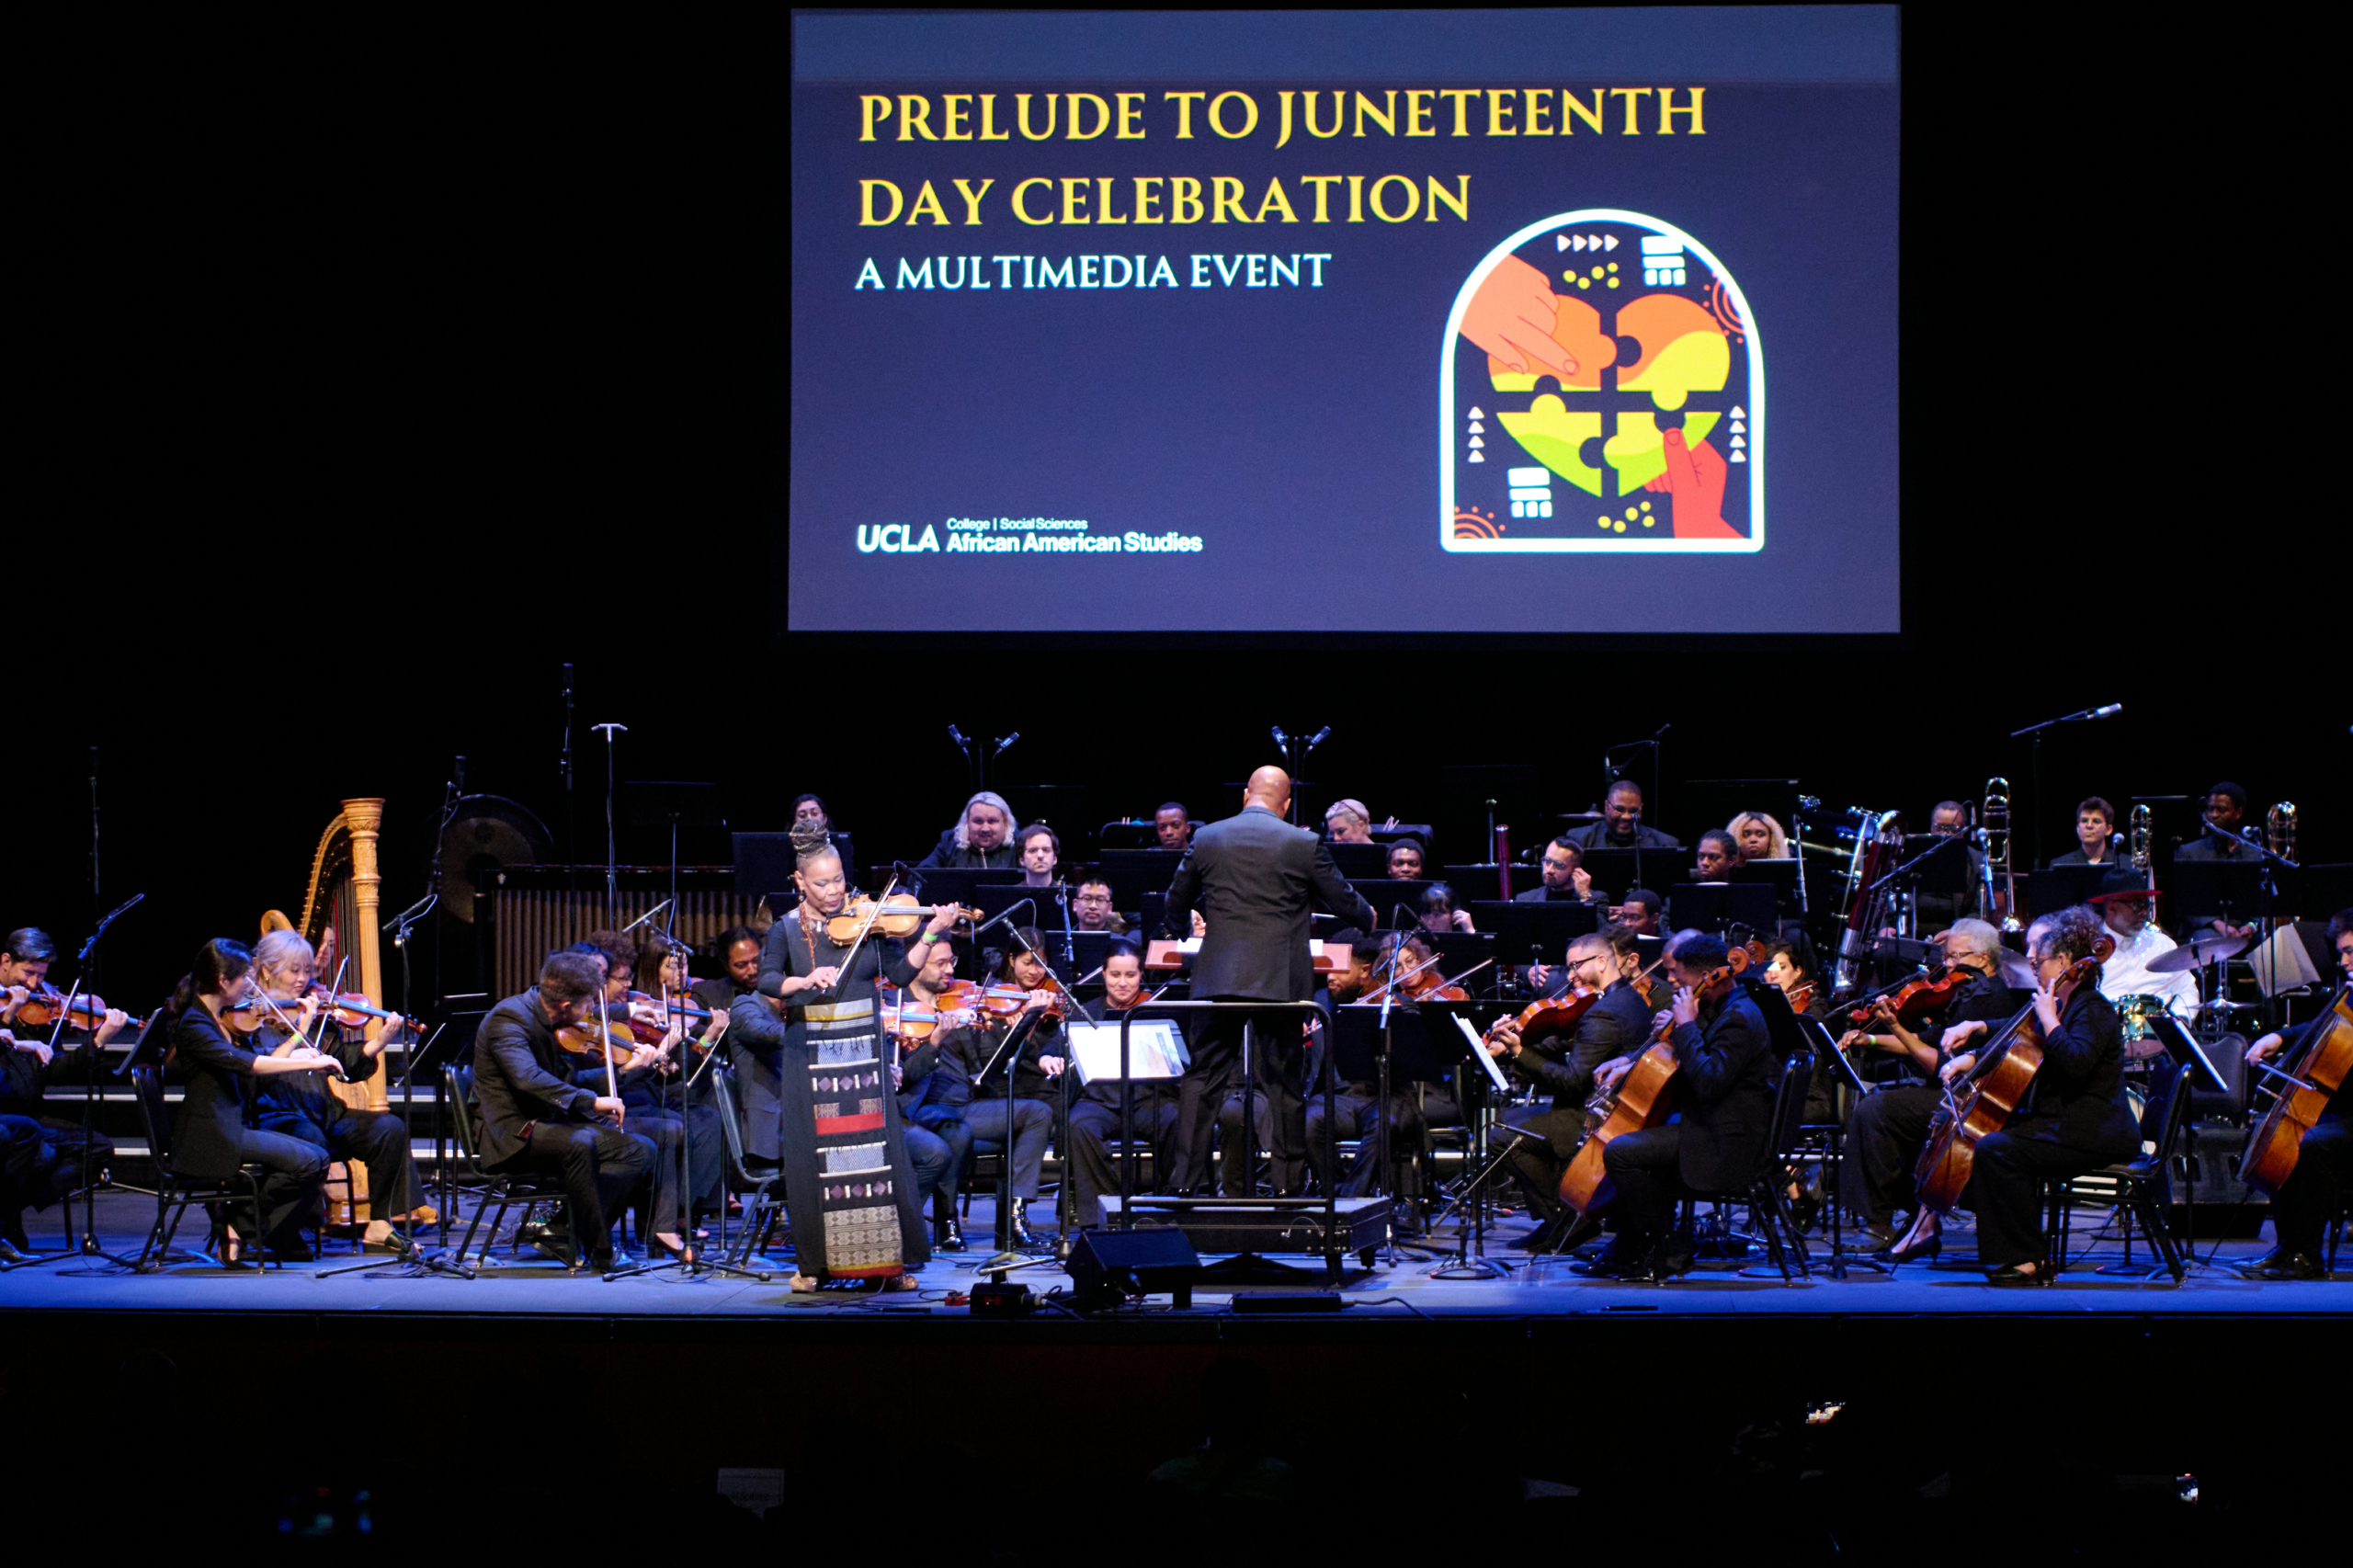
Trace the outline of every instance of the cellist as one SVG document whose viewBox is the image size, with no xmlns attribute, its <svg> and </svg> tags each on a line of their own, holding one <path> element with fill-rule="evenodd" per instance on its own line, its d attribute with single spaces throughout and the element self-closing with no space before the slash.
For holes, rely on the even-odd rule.
<svg viewBox="0 0 2353 1568">
<path fill-rule="evenodd" d="M 1720 936 L 1686 929 L 1672 937 L 1665 960 L 1666 973 L 1676 987 L 1671 1006 L 1652 1020 L 1652 1029 L 1674 1052 L 1679 1068 L 1672 1085 L 1677 1121 L 1620 1134 L 1607 1144 L 1603 1164 L 1617 1197 L 1609 1209 L 1619 1233 L 1601 1257 L 1575 1267 L 1579 1272 L 1608 1278 L 1665 1278 L 1689 1269 L 1689 1242 L 1665 1235 L 1677 1202 L 1692 1191 L 1718 1191 L 1745 1187 L 1761 1156 L 1771 1125 L 1773 1054 L 1764 1017 L 1733 975 L 1714 976 L 1729 963 L 1729 948 Z M 1595 1073 L 1598 1087 L 1613 1091 L 1631 1070 L 1643 1050 L 1638 1048 L 1605 1064 Z"/>
<path fill-rule="evenodd" d="M 1567 1033 L 1523 1040 L 1516 1018 L 1505 1018 L 1489 1032 L 1484 1046 L 1512 1077 L 1549 1092 L 1550 1105 L 1514 1108 L 1504 1114 L 1505 1123 L 1538 1133 L 1539 1139 L 1516 1139 L 1507 1167 L 1540 1225 L 1518 1244 L 1530 1253 L 1553 1249 L 1574 1218 L 1557 1198 L 1561 1176 L 1585 1134 L 1585 1104 L 1599 1065 L 1635 1051 L 1650 1031 L 1652 1011 L 1630 982 L 1617 947 L 1607 933 L 1596 930 L 1570 942 L 1560 973 L 1568 990 L 1598 990 L 1601 994 Z"/>
<path fill-rule="evenodd" d="M 2341 1091 L 2310 1128 L 2302 1133 L 2295 1166 L 2272 1197 L 2275 1249 L 2249 1265 L 2255 1278 L 2266 1279 L 2314 1279 L 2325 1277 L 2322 1244 L 2327 1225 L 2336 1217 L 2347 1176 L 2353 1172 L 2353 1130 L 2347 1127 Z M 2302 1054 L 2312 1034 L 2330 1017 L 2326 1012 L 2289 1032 L 2271 1031 L 2254 1042 L 2245 1055 L 2250 1064 L 2264 1062 L 2286 1051 L 2290 1062 Z M 2353 982 L 2353 907 L 2336 913 L 2326 928 L 2343 971 Z"/>
<path fill-rule="evenodd" d="M 2078 984 L 2063 998 L 2052 988 L 2075 963 L 2091 958 L 2105 928 L 2099 915 L 2081 904 L 2036 920 L 2027 933 L 2028 958 L 2039 983 L 2032 1006 L 2042 1035 L 2043 1062 L 2020 1103 L 2000 1130 L 1979 1139 L 1964 1204 L 1977 1215 L 1980 1263 L 1992 1285 L 2018 1286 L 2047 1283 L 2055 1270 L 2043 1256 L 2042 1198 L 2045 1183 L 2076 1176 L 2136 1153 L 2141 1134 L 2124 1089 L 2120 1016 L 2093 982 Z M 1955 1088 L 1979 1060 L 1975 1051 L 1954 1056 L 1939 1072 L 1941 1082 Z"/>
</svg>

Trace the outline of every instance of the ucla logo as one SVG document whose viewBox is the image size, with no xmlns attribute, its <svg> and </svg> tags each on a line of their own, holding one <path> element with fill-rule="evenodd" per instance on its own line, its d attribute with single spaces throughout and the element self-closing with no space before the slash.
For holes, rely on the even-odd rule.
<svg viewBox="0 0 2353 1568">
<path fill-rule="evenodd" d="M 919 539 L 911 539 L 909 526 L 903 524 L 858 525 L 857 531 L 857 546 L 860 552 L 911 553 L 939 551 L 940 547 L 934 527 L 926 525 Z"/>
</svg>

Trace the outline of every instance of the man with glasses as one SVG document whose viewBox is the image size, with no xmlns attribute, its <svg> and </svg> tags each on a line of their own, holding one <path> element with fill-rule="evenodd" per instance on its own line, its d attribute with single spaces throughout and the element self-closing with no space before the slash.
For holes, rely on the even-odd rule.
<svg viewBox="0 0 2353 1568">
<path fill-rule="evenodd" d="M 1557 1246 L 1574 1217 L 1558 1200 L 1559 1180 L 1585 1135 L 1584 1108 L 1598 1066 L 1637 1050 L 1651 1028 L 1651 1009 L 1629 982 L 1610 937 L 1598 931 L 1575 938 L 1569 946 L 1562 973 L 1567 986 L 1603 993 L 1569 1032 L 1523 1038 L 1513 1018 L 1502 1021 L 1490 1032 L 1485 1046 L 1510 1074 L 1552 1095 L 1548 1106 L 1516 1108 L 1505 1113 L 1503 1122 L 1536 1135 L 1516 1140 L 1507 1168 L 1540 1225 L 1520 1244 L 1531 1253 Z"/>
<path fill-rule="evenodd" d="M 1089 876 L 1081 880 L 1073 899 L 1072 911 L 1074 928 L 1080 931 L 1106 932 L 1117 935 L 1126 934 L 1127 926 L 1123 916 L 1113 908 L 1113 895 L 1108 883 L 1099 877 Z"/>
<path fill-rule="evenodd" d="M 1539 886 L 1516 895 L 1515 903 L 1580 902 L 1600 906 L 1606 919 L 1608 897 L 1594 886 L 1591 875 L 1582 867 L 1582 850 L 1570 836 L 1563 835 L 1548 843 L 1540 859 L 1541 881 Z M 1554 993 L 1563 983 L 1561 972 L 1551 965 L 1529 965 L 1523 972 L 1524 983 L 1540 996 Z"/>
<path fill-rule="evenodd" d="M 1682 847 L 1678 838 L 1643 824 L 1643 797 L 1639 784 L 1622 777 L 1610 784 L 1603 804 L 1603 819 L 1570 836 L 1582 848 L 1619 848 L 1671 849 Z"/>
</svg>

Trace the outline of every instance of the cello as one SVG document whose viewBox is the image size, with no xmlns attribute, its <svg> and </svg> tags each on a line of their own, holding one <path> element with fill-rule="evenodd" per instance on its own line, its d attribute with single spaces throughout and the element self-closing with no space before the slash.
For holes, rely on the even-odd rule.
<svg viewBox="0 0 2353 1568">
<path fill-rule="evenodd" d="M 2000 1131 L 2026 1096 L 2043 1062 L 2045 1038 L 2031 1003 L 1990 1041 L 1967 1076 L 1947 1116 L 1933 1129 L 1915 1168 L 1922 1208 L 1948 1216 L 1959 1204 L 1970 1183 L 1977 1144 L 1986 1136 Z M 2050 988 L 2062 1011 L 2081 984 L 2096 981 L 2115 943 L 2102 935 L 2090 955 L 2075 962 Z"/>
<path fill-rule="evenodd" d="M 2298 1165 L 2303 1134 L 2327 1108 L 2353 1067 L 2353 986 L 2342 987 L 2331 1007 L 2316 1021 L 2292 1071 L 2268 1065 L 2263 1070 L 2281 1080 L 2281 1089 L 2248 1137 L 2239 1165 L 2241 1180 L 2269 1194 L 2276 1194 Z"/>
<path fill-rule="evenodd" d="M 1667 1038 L 1674 1026 L 1671 1018 L 1654 1032 L 1644 1051 L 1613 1091 L 1596 1096 L 1586 1108 L 1590 1131 L 1560 1179 L 1559 1199 L 1582 1215 L 1608 1203 L 1614 1195 L 1603 1166 L 1606 1144 L 1621 1135 L 1664 1124 L 1669 1112 L 1669 1096 L 1681 1063 Z M 1763 943 L 1755 941 L 1730 949 L 1725 964 L 1709 971 L 1691 991 L 1703 995 L 1764 959 Z"/>
</svg>

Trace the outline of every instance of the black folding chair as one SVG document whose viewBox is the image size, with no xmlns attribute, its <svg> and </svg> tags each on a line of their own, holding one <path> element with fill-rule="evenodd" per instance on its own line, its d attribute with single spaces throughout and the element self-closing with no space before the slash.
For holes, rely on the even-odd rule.
<svg viewBox="0 0 2353 1568">
<path fill-rule="evenodd" d="M 217 1177 L 185 1176 L 173 1168 L 171 1124 L 160 1074 L 153 1066 L 133 1067 L 131 1075 L 156 1173 L 157 1216 L 147 1239 L 133 1262 L 135 1272 L 161 1272 L 174 1236 L 190 1204 L 232 1203 L 250 1199 L 257 1217 L 261 1211 L 261 1187 L 267 1171 L 260 1164 L 244 1163 L 234 1174 Z M 248 1241 L 263 1269 L 269 1266 L 270 1256 L 257 1235 Z"/>
<path fill-rule="evenodd" d="M 1802 1049 L 1783 1060 L 1775 1091 L 1768 1137 L 1745 1187 L 1733 1190 L 1688 1194 L 1684 1210 L 1688 1229 L 1694 1204 L 1707 1201 L 1720 1207 L 1745 1203 L 1771 1263 L 1786 1284 L 1804 1278 L 1813 1266 L 1810 1255 L 1786 1192 L 1790 1162 L 1805 1147 L 1803 1114 L 1813 1066 L 1813 1051 Z"/>
<path fill-rule="evenodd" d="M 516 1244 L 517 1256 L 520 1255 L 521 1233 L 540 1205 L 564 1205 L 567 1196 L 563 1188 L 532 1173 L 493 1173 L 484 1168 L 479 1157 L 472 1104 L 471 1069 L 450 1064 L 443 1069 L 443 1091 L 452 1130 L 457 1169 L 452 1178 L 453 1190 L 475 1197 L 474 1214 L 457 1250 L 458 1260 L 464 1263 L 486 1212 L 495 1206 L 478 1261 L 486 1267 L 500 1228 L 509 1209 L 521 1208 Z"/>
<path fill-rule="evenodd" d="M 2131 1239 L 2135 1221 L 2146 1234 L 2160 1265 L 2177 1284 L 2185 1276 L 2188 1263 L 2170 1232 L 2166 1217 L 2170 1191 L 2169 1170 L 2188 1116 L 2192 1095 L 2192 1074 L 2177 1064 L 2161 1092 L 2144 1103 L 2140 1127 L 2143 1152 L 2133 1159 L 2105 1166 L 2066 1181 L 2052 1184 L 2052 1227 L 2045 1245 L 2054 1271 L 2064 1267 L 2065 1242 L 2073 1210 L 2081 1207 L 2104 1207 L 2122 1214 L 2125 1226 L 2123 1272 L 2131 1272 Z"/>
<path fill-rule="evenodd" d="M 784 1208 L 773 1191 L 782 1180 L 781 1168 L 757 1172 L 748 1168 L 743 1126 L 728 1074 L 713 1072 L 710 1074 L 711 1093 L 721 1119 L 724 1136 L 725 1182 L 742 1201 L 741 1229 L 735 1240 L 721 1251 L 721 1261 L 737 1267 L 747 1267 L 751 1255 L 763 1244 L 775 1217 Z"/>
</svg>

